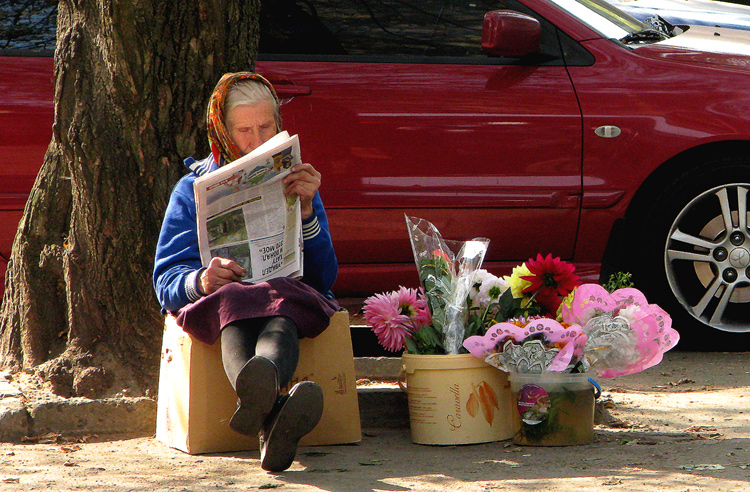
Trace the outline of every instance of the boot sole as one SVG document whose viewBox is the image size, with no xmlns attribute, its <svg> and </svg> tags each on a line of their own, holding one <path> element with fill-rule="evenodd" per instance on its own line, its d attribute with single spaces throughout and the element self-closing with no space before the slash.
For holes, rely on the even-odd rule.
<svg viewBox="0 0 750 492">
<path fill-rule="evenodd" d="M 322 415 L 324 403 L 322 388 L 314 382 L 307 381 L 298 384 L 291 390 L 287 399 L 279 411 L 278 415 L 271 425 L 270 431 L 264 431 L 264 439 L 261 445 L 261 467 L 268 471 L 284 471 L 293 463 L 296 453 L 299 440 L 315 428 Z"/>
<path fill-rule="evenodd" d="M 229 424 L 230 428 L 241 434 L 251 436 L 257 436 L 262 427 L 264 421 L 272 409 L 278 396 L 277 372 L 273 363 L 266 358 L 256 356 L 249 360 L 241 370 L 236 382 L 236 389 L 239 400 L 239 405 L 232 417 Z"/>
</svg>

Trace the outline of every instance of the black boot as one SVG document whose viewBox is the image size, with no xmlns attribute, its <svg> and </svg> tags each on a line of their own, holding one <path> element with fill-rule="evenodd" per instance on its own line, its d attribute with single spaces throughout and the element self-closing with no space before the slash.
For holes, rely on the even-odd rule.
<svg viewBox="0 0 750 492">
<path fill-rule="evenodd" d="M 241 369 L 236 380 L 235 387 L 238 397 L 238 407 L 230 421 L 230 428 L 241 434 L 248 435 L 258 435 L 264 422 L 273 408 L 279 394 L 278 372 L 274 363 L 270 360 L 261 356 L 253 356 Z"/>
<path fill-rule="evenodd" d="M 263 425 L 260 441 L 261 465 L 264 470 L 275 472 L 286 470 L 293 462 L 296 455 L 297 446 L 300 439 L 314 429 L 321 417 L 324 405 L 322 388 L 317 384 L 310 381 L 305 381 L 295 385 L 285 397 L 280 398 Z"/>
</svg>

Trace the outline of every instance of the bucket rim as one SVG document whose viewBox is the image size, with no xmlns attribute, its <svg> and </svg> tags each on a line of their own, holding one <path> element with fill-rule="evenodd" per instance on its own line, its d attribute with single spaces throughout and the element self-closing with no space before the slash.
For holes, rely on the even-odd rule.
<svg viewBox="0 0 750 492">
<path fill-rule="evenodd" d="M 457 365 L 463 368 L 484 368 L 488 367 L 502 373 L 502 371 L 488 364 L 483 360 L 471 354 L 448 354 L 430 355 L 402 353 L 402 362 L 408 372 L 413 372 L 413 370 L 442 370 L 454 368 Z"/>
<path fill-rule="evenodd" d="M 567 373 L 551 372 L 538 373 L 518 373 L 512 372 L 508 374 L 508 381 L 522 383 L 535 383 L 535 382 L 544 384 L 565 383 L 574 383 L 587 382 L 593 376 L 588 373 Z"/>
</svg>

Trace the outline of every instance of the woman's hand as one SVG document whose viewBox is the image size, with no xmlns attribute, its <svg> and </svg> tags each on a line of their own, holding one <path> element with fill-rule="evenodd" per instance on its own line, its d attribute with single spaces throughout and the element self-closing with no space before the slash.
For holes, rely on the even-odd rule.
<svg viewBox="0 0 750 492">
<path fill-rule="evenodd" d="M 321 174 L 310 164 L 305 163 L 292 167 L 291 172 L 284 180 L 283 182 L 286 187 L 284 193 L 287 195 L 296 195 L 300 198 L 302 219 L 306 219 L 312 216 L 314 212 L 312 205 L 313 197 L 320 187 L 321 181 Z"/>
<path fill-rule="evenodd" d="M 200 275 L 200 282 L 204 295 L 210 295 L 224 285 L 233 282 L 240 281 L 246 273 L 245 269 L 232 260 L 217 257 L 213 257 L 209 265 Z"/>
</svg>

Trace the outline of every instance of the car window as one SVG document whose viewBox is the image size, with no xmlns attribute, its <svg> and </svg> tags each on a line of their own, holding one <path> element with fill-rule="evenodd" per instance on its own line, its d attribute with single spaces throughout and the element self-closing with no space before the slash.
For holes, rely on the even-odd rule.
<svg viewBox="0 0 750 492">
<path fill-rule="evenodd" d="M 493 58 L 482 51 L 481 42 L 484 15 L 489 11 L 502 9 L 520 11 L 537 17 L 542 23 L 542 52 L 549 58 L 561 58 L 554 27 L 514 0 L 295 0 L 262 0 L 260 53 L 264 55 L 325 55 L 330 60 L 355 61 L 351 58 L 366 58 L 370 61 L 400 61 L 434 63 L 434 58 L 453 58 L 455 62 L 493 62 Z"/>
<path fill-rule="evenodd" d="M 472 2 L 451 0 L 262 0 L 260 24 L 261 30 L 260 50 L 261 58 L 269 59 L 269 55 L 285 55 L 304 60 L 304 55 L 324 56 L 333 61 L 338 57 L 346 60 L 399 61 L 434 63 L 439 57 L 450 63 L 509 63 L 489 56 L 481 50 L 482 25 L 485 12 L 501 9 L 519 11 L 535 17 L 542 23 L 541 64 L 551 64 L 562 60 L 556 29 L 545 20 L 515 0 L 477 0 Z M 55 47 L 57 0 L 0 0 L 0 49 L 4 55 L 16 54 L 50 56 Z"/>
<path fill-rule="evenodd" d="M 55 48 L 57 0 L 0 0 L 0 48 L 5 56 L 13 53 L 26 54 L 30 52 L 40 55 L 50 55 Z"/>
<path fill-rule="evenodd" d="M 603 0 L 551 0 L 551 1 L 580 19 L 594 29 L 606 37 L 612 39 L 620 39 L 629 34 L 642 30 L 644 27 L 642 22 Z"/>
</svg>

